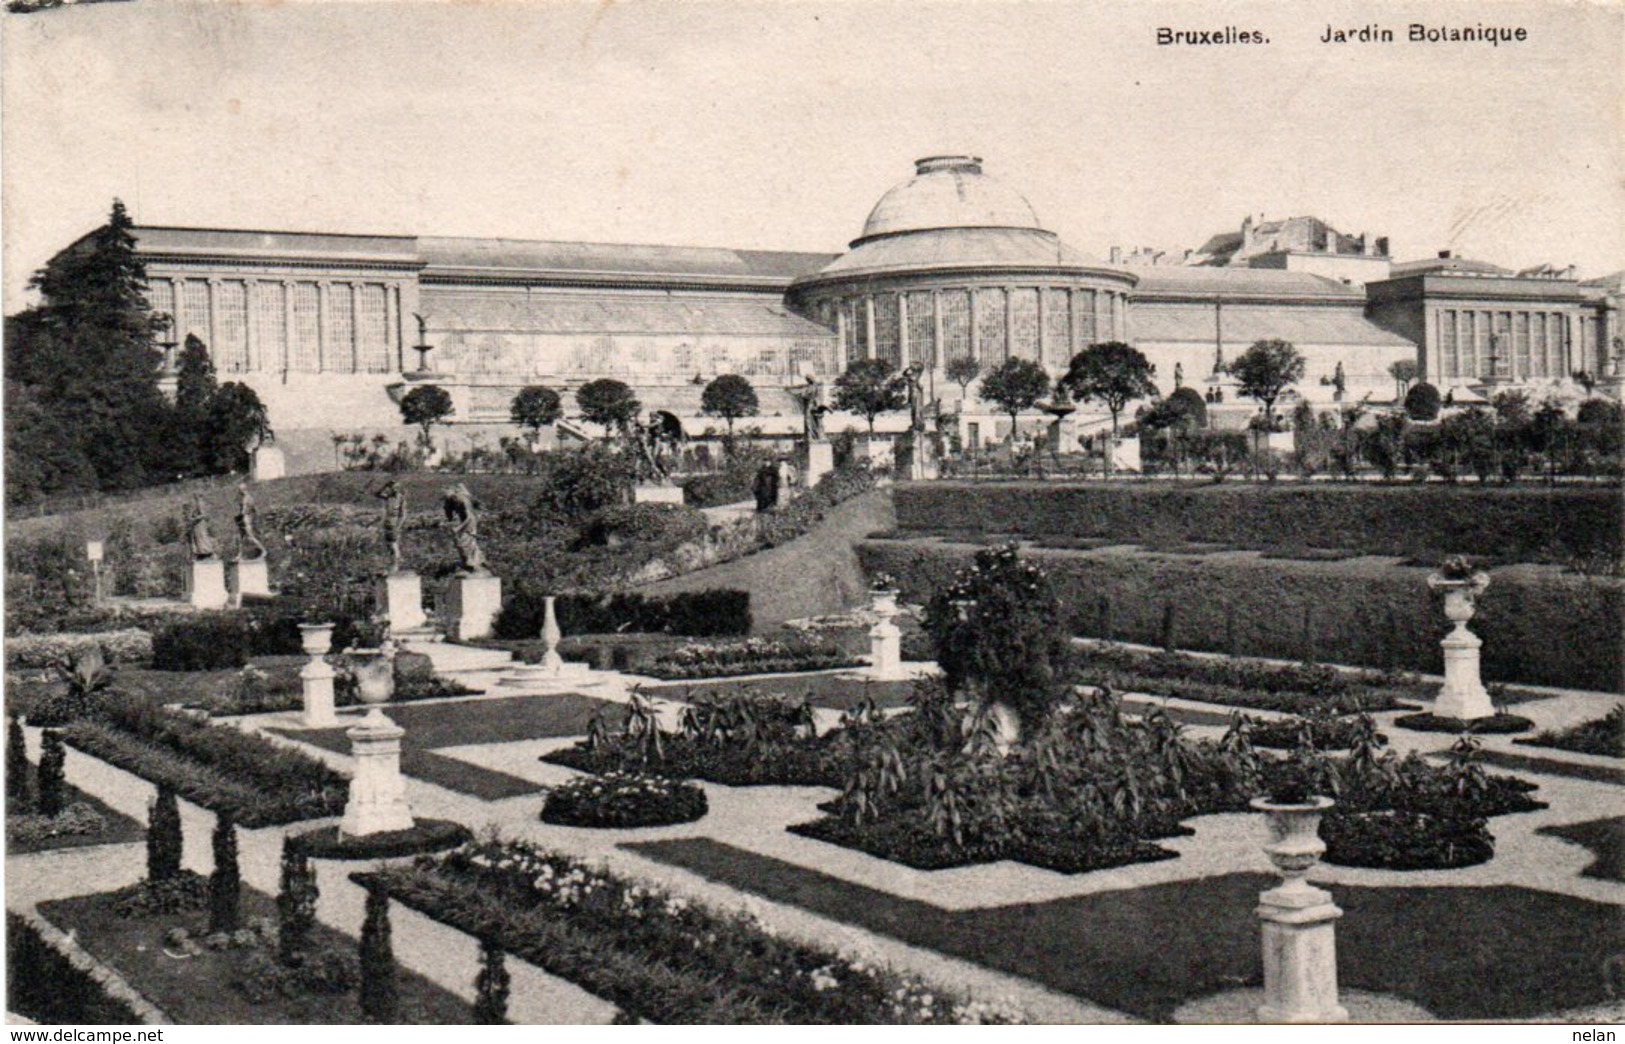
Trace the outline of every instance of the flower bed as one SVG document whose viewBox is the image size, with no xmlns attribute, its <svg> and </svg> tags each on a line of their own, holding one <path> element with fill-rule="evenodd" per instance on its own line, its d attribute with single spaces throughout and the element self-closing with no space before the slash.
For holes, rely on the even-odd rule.
<svg viewBox="0 0 1625 1044">
<path fill-rule="evenodd" d="M 98 811 L 86 802 L 71 802 L 55 816 L 33 813 L 6 816 L 6 839 L 8 851 L 15 853 L 37 851 L 61 846 L 53 843 L 65 840 L 98 838 L 107 829 L 107 822 Z"/>
<path fill-rule="evenodd" d="M 802 638 L 782 639 L 751 638 L 740 641 L 720 643 L 692 643 L 662 655 L 642 669 L 650 676 L 667 680 L 732 677 L 740 675 L 813 671 L 857 666 L 865 661 L 844 653 L 832 643 Z"/>
<path fill-rule="evenodd" d="M 211 811 L 227 813 L 245 827 L 254 828 L 340 814 L 347 797 L 348 781 L 323 763 L 303 753 L 229 727 L 209 724 L 144 700 L 106 700 L 100 717 L 76 722 L 65 729 L 65 740 L 73 747 L 154 783 L 166 783 L 188 800 Z"/>
<path fill-rule="evenodd" d="M 1446 818 L 1419 811 L 1386 810 L 1348 813 L 1336 807 L 1321 820 L 1320 835 L 1326 846 L 1325 861 L 1336 865 L 1394 870 L 1453 869 L 1480 864 L 1489 860 L 1494 854 L 1494 842 L 1483 817 Z"/>
<path fill-rule="evenodd" d="M 1606 715 L 1560 730 L 1545 730 L 1530 738 L 1514 740 L 1518 744 L 1547 747 L 1579 753 L 1618 758 L 1625 758 L 1625 704 L 1617 704 Z"/>
<path fill-rule="evenodd" d="M 696 821 L 708 812 L 708 804 L 704 791 L 696 785 L 651 775 L 608 772 L 601 775 L 587 776 L 550 789 L 540 815 L 543 822 L 559 825 L 599 828 L 632 828 L 671 825 Z"/>
<path fill-rule="evenodd" d="M 1392 723 L 1397 727 L 1413 731 L 1456 734 L 1508 734 L 1526 731 L 1533 728 L 1533 722 L 1525 717 L 1503 712 L 1480 718 L 1464 719 L 1436 715 L 1430 712 L 1397 716 Z"/>
<path fill-rule="evenodd" d="M 355 879 L 435 919 L 494 942 L 503 949 L 618 1005 L 628 1016 L 657 1023 L 727 1024 L 750 1023 L 932 1023 L 1020 1021 L 1013 1011 L 957 999 L 918 980 L 846 958 L 822 948 L 779 937 L 748 914 L 722 912 L 522 842 L 491 842 L 472 844 L 438 857 L 421 859 L 410 867 L 390 867 Z"/>
<path fill-rule="evenodd" d="M 382 832 L 351 838 L 343 836 L 336 825 L 308 831 L 287 838 L 311 858 L 346 860 L 365 860 L 413 856 L 459 846 L 468 842 L 472 835 L 467 827 L 453 821 L 434 819 L 418 819 L 409 829 Z"/>
<path fill-rule="evenodd" d="M 1370 718 L 1364 715 L 1336 717 L 1321 715 L 1313 715 L 1270 721 L 1248 717 L 1251 743 L 1257 747 L 1276 749 L 1292 749 L 1306 738 L 1314 748 L 1321 750 L 1342 750 L 1350 748 L 1370 729 L 1374 746 L 1385 746 L 1388 738 L 1376 730 Z"/>
<path fill-rule="evenodd" d="M 99 649 L 107 663 L 145 663 L 153 658 L 153 635 L 144 629 L 128 628 L 85 634 L 20 635 L 7 638 L 4 643 L 6 668 L 11 669 L 43 669 L 70 662 L 91 648 Z"/>
</svg>

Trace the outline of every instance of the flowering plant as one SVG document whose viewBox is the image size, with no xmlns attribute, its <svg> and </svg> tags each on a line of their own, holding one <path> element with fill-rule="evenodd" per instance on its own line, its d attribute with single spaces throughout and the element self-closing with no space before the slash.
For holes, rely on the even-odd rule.
<svg viewBox="0 0 1625 1044">
<path fill-rule="evenodd" d="M 551 789 L 541 812 L 541 821 L 562 825 L 605 828 L 634 828 L 692 822 L 706 815 L 708 805 L 704 791 L 695 784 L 652 775 L 613 771 L 598 775 L 584 776 Z"/>
</svg>

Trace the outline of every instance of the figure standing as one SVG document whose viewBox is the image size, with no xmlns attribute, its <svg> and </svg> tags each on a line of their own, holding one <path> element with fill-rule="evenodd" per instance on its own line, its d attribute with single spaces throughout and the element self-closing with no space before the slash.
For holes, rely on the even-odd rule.
<svg viewBox="0 0 1625 1044">
<path fill-rule="evenodd" d="M 404 494 L 393 480 L 389 480 L 375 495 L 384 502 L 381 522 L 383 539 L 391 558 L 391 573 L 401 572 L 402 561 L 401 541 L 405 523 L 406 511 Z"/>
<path fill-rule="evenodd" d="M 257 519 L 257 511 L 247 481 L 237 484 L 238 500 L 238 507 L 235 519 L 239 538 L 239 559 L 260 559 L 266 556 L 266 547 L 257 535 L 256 529 Z"/>
<path fill-rule="evenodd" d="M 446 522 L 451 528 L 454 543 L 460 559 L 460 571 L 465 575 L 484 575 L 488 573 L 482 551 L 478 544 L 477 515 L 478 504 L 464 484 L 459 483 L 446 489 L 443 504 Z"/>
<path fill-rule="evenodd" d="M 1184 377 L 1182 362 L 1176 362 L 1173 375 L 1175 388 L 1177 390 L 1183 387 Z"/>
<path fill-rule="evenodd" d="M 202 500 L 201 494 L 194 494 L 186 519 L 187 539 L 191 555 L 194 560 L 211 560 L 217 557 L 216 547 L 209 526 Z"/>
<path fill-rule="evenodd" d="M 780 474 L 777 466 L 771 463 L 764 463 L 758 470 L 753 488 L 758 512 L 766 511 L 777 505 Z"/>
<path fill-rule="evenodd" d="M 919 364 L 912 364 L 902 372 L 906 382 L 911 428 L 917 437 L 926 430 L 926 407 L 921 378 L 924 370 Z"/>
<path fill-rule="evenodd" d="M 803 411 L 804 433 L 808 443 L 825 439 L 824 416 L 829 410 L 827 387 L 813 374 L 805 374 L 805 383 L 801 388 L 790 391 L 800 403 Z"/>
<path fill-rule="evenodd" d="M 780 506 L 788 502 L 793 495 L 797 477 L 797 473 L 795 468 L 786 457 L 780 457 L 776 468 L 775 503 Z"/>
</svg>

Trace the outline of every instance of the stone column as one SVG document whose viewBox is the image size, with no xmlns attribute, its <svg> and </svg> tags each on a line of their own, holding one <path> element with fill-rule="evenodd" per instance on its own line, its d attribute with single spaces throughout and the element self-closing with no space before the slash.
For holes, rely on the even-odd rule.
<svg viewBox="0 0 1625 1044">
<path fill-rule="evenodd" d="M 1003 287 L 1005 324 L 1005 360 L 1017 358 L 1015 339 L 1014 308 L 1014 300 L 1015 288 L 1008 286 Z"/>
<path fill-rule="evenodd" d="M 218 278 L 210 278 L 206 281 L 207 291 L 207 327 L 208 347 L 211 357 L 218 362 L 223 361 L 218 332 L 218 291 L 222 280 Z"/>
<path fill-rule="evenodd" d="M 330 304 L 331 280 L 322 280 L 317 282 L 318 321 L 317 325 L 318 335 L 318 359 L 317 366 L 318 372 L 326 372 L 329 368 L 330 357 L 332 350 L 332 336 L 330 312 Z"/>
<path fill-rule="evenodd" d="M 920 361 L 912 358 L 909 331 L 909 317 L 908 296 L 906 292 L 899 291 L 897 295 L 898 303 L 898 336 L 900 369 L 905 369 L 914 362 Z"/>
<path fill-rule="evenodd" d="M 259 281 L 250 278 L 244 280 L 245 324 L 246 368 L 250 373 L 261 372 L 260 347 L 257 328 L 257 302 Z"/>
<path fill-rule="evenodd" d="M 978 290 L 974 287 L 966 287 L 969 331 L 969 343 L 970 357 L 980 362 L 981 358 L 977 304 L 978 298 Z"/>
<path fill-rule="evenodd" d="M 848 364 L 848 329 L 847 310 L 845 301 L 837 300 L 835 305 L 837 346 L 836 354 L 837 368 L 838 372 L 844 372 Z"/>
<path fill-rule="evenodd" d="M 864 358 L 869 359 L 875 358 L 875 317 L 874 298 L 872 294 L 868 294 L 863 297 L 864 313 L 864 327 L 865 335 Z"/>
<path fill-rule="evenodd" d="M 225 562 L 218 558 L 192 559 L 188 575 L 187 600 L 196 609 L 223 609 L 228 606 L 230 598 L 225 579 Z"/>
<path fill-rule="evenodd" d="M 1079 320 L 1078 298 L 1082 292 L 1075 288 L 1068 288 L 1067 293 L 1067 301 L 1069 321 L 1069 342 L 1068 361 L 1082 350 L 1080 325 Z"/>
<path fill-rule="evenodd" d="M 1048 358 L 1046 352 L 1046 336 L 1047 299 L 1048 288 L 1040 285 L 1036 291 L 1036 358 L 1039 365 L 1049 371 Z"/>
<path fill-rule="evenodd" d="M 413 818 L 405 797 L 405 783 L 399 767 L 401 740 L 405 732 L 375 708 L 362 723 L 347 730 L 355 765 L 340 831 L 342 837 L 357 837 L 383 832 L 407 830 L 413 826 Z"/>
<path fill-rule="evenodd" d="M 282 280 L 283 316 L 282 357 L 280 367 L 285 383 L 287 374 L 291 369 L 292 355 L 296 338 L 294 304 L 296 280 Z"/>
<path fill-rule="evenodd" d="M 417 573 L 405 571 L 388 574 L 380 580 L 377 601 L 389 621 L 389 631 L 393 635 L 419 630 L 426 626 L 427 619 L 422 606 L 421 579 Z"/>
</svg>

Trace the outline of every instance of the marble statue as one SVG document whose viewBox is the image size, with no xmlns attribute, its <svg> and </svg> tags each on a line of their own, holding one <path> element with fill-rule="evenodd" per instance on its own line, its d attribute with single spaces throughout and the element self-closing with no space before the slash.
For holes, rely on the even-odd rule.
<svg viewBox="0 0 1625 1044">
<path fill-rule="evenodd" d="M 239 559 L 260 559 L 266 556 L 266 548 L 256 533 L 257 511 L 247 482 L 241 482 L 237 485 L 238 499 L 238 507 L 235 520 L 239 539 Z"/>
<path fill-rule="evenodd" d="M 391 558 L 391 572 L 400 572 L 402 564 L 401 542 L 406 516 L 405 496 L 397 484 L 391 479 L 374 495 L 384 501 L 381 521 L 383 539 Z"/>
<path fill-rule="evenodd" d="M 465 484 L 459 483 L 446 489 L 443 504 L 446 522 L 450 526 L 453 538 L 460 560 L 460 571 L 466 575 L 484 575 L 488 573 L 483 553 L 478 544 L 477 511 L 479 506 Z"/>
<path fill-rule="evenodd" d="M 212 560 L 218 556 L 203 504 L 201 494 L 194 494 L 186 519 L 187 542 L 193 560 Z"/>
</svg>

